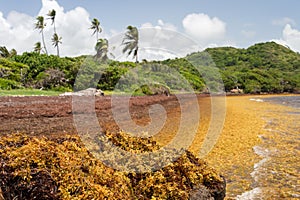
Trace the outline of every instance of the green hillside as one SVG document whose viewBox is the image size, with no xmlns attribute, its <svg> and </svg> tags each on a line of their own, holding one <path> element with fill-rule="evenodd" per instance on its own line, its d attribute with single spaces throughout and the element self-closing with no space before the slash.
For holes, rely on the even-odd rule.
<svg viewBox="0 0 300 200">
<path fill-rule="evenodd" d="M 281 93 L 285 92 L 296 93 L 300 93 L 300 54 L 274 42 L 256 44 L 246 49 L 241 49 L 230 47 L 209 48 L 202 52 L 193 53 L 183 58 L 170 59 L 162 61 L 154 61 L 148 62 L 145 60 L 139 63 L 123 62 L 108 60 L 101 64 L 96 61 L 93 56 L 67 57 L 62 58 L 52 55 L 48 55 L 31 52 L 27 52 L 20 55 L 15 55 L 5 58 L 0 58 L 0 89 L 5 90 L 13 89 L 32 88 L 63 91 L 69 91 L 74 88 L 79 89 L 96 86 L 101 89 L 106 90 L 114 90 L 117 83 L 117 89 L 123 91 L 137 91 L 143 85 L 155 82 L 161 85 L 165 85 L 173 91 L 191 91 L 190 85 L 194 91 L 205 92 L 208 84 L 210 85 L 210 89 L 217 89 L 219 87 L 213 77 L 221 75 L 225 88 L 226 92 L 236 88 L 242 89 L 244 93 Z M 80 68 L 80 81 L 75 82 L 79 70 Z M 184 81 L 178 81 L 178 73 L 183 77 Z M 213 70 L 212 66 L 216 66 L 219 71 Z M 123 79 L 120 78 L 124 75 Z"/>
<path fill-rule="evenodd" d="M 269 42 L 263 43 L 256 44 L 246 49 L 239 49 L 231 47 L 209 48 L 204 51 L 209 54 L 222 75 L 226 92 L 237 87 L 243 89 L 245 93 L 258 93 L 262 92 L 267 93 L 298 92 L 300 91 L 300 54 L 292 51 L 288 48 L 273 42 Z M 187 56 L 188 59 L 192 59 L 204 53 L 200 52 Z"/>
</svg>

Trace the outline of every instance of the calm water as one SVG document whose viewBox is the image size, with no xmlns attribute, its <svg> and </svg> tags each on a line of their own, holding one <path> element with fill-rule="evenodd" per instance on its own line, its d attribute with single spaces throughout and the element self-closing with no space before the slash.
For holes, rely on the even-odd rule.
<svg viewBox="0 0 300 200">
<path fill-rule="evenodd" d="M 241 200 L 260 199 L 300 199 L 300 96 L 282 96 L 280 97 L 276 97 L 256 99 L 250 99 L 256 101 L 259 103 L 270 102 L 276 104 L 284 105 L 286 109 L 281 108 L 266 111 L 264 119 L 268 123 L 265 127 L 267 133 L 261 136 L 262 144 L 253 148 L 256 154 L 258 154 L 262 159 L 254 165 L 254 169 L 251 175 L 253 179 L 252 187 L 253 189 L 244 193 L 236 198 Z"/>
<path fill-rule="evenodd" d="M 280 97 L 274 97 L 264 98 L 263 100 L 267 102 L 272 102 L 274 103 L 283 105 L 295 108 L 300 108 L 300 96 L 282 96 Z M 299 109 L 298 110 L 299 112 Z"/>
</svg>

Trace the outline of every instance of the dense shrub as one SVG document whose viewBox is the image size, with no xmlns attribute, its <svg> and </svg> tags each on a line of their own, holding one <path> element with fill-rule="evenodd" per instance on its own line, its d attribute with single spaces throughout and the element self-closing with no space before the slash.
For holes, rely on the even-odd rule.
<svg viewBox="0 0 300 200">
<path fill-rule="evenodd" d="M 288 48 L 272 42 L 255 44 L 247 49 L 240 49 L 229 47 L 209 48 L 202 52 L 193 53 L 183 58 L 168 59 L 163 61 L 156 61 L 136 63 L 128 62 L 120 62 L 110 60 L 103 64 L 100 64 L 93 59 L 93 56 L 83 56 L 72 58 L 67 57 L 61 58 L 57 56 L 26 52 L 21 55 L 14 55 L 8 59 L 0 58 L 0 78 L 7 81 L 2 80 L 0 84 L 0 88 L 5 89 L 10 89 L 23 87 L 68 90 L 75 88 L 76 90 L 85 89 L 91 87 L 97 87 L 103 90 L 112 90 L 116 89 L 120 91 L 131 92 L 137 90 L 143 85 L 158 83 L 167 86 L 173 91 L 197 91 L 202 92 L 207 91 L 207 86 L 212 91 L 220 91 L 223 84 L 226 92 L 238 87 L 248 93 L 271 93 L 296 92 L 300 90 L 300 54 L 294 52 Z"/>
</svg>

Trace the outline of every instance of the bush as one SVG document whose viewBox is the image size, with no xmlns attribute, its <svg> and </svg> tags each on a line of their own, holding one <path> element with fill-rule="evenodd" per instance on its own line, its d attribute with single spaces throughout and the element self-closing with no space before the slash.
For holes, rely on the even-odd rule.
<svg viewBox="0 0 300 200">
<path fill-rule="evenodd" d="M 11 80 L 0 78 L 0 89 L 8 90 L 13 89 L 17 89 L 24 88 L 20 85 L 22 84 L 13 80 Z"/>
</svg>

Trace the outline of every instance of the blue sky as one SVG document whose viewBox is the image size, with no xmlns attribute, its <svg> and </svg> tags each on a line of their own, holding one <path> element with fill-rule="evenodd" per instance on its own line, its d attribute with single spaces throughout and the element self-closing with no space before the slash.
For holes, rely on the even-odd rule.
<svg viewBox="0 0 300 200">
<path fill-rule="evenodd" d="M 31 51 L 36 41 L 41 40 L 37 30 L 33 30 L 35 17 L 39 15 L 45 15 L 51 8 L 61 9 L 60 15 L 57 15 L 58 26 L 58 32 L 62 35 L 63 39 L 62 51 L 64 55 L 78 55 L 82 53 L 92 53 L 94 42 L 94 37 L 85 37 L 91 35 L 91 30 L 88 30 L 89 22 L 93 17 L 98 18 L 104 31 L 99 36 L 109 38 L 116 34 L 124 31 L 128 25 L 133 25 L 139 27 L 166 28 L 186 35 L 198 43 L 203 47 L 214 46 L 232 46 L 245 48 L 255 43 L 260 42 L 273 41 L 290 46 L 294 51 L 300 51 L 300 1 L 294 0 L 222 0 L 190 0 L 186 1 L 180 0 L 152 0 L 150 1 L 142 0 L 57 0 L 0 0 L 0 46 L 6 45 L 9 48 L 16 48 L 18 52 Z M 45 35 L 51 37 L 51 24 L 49 21 Z M 74 42 L 82 41 L 81 43 L 74 46 Z M 51 41 L 47 41 L 49 46 L 51 46 Z M 54 48 L 50 51 L 54 52 Z"/>
</svg>

